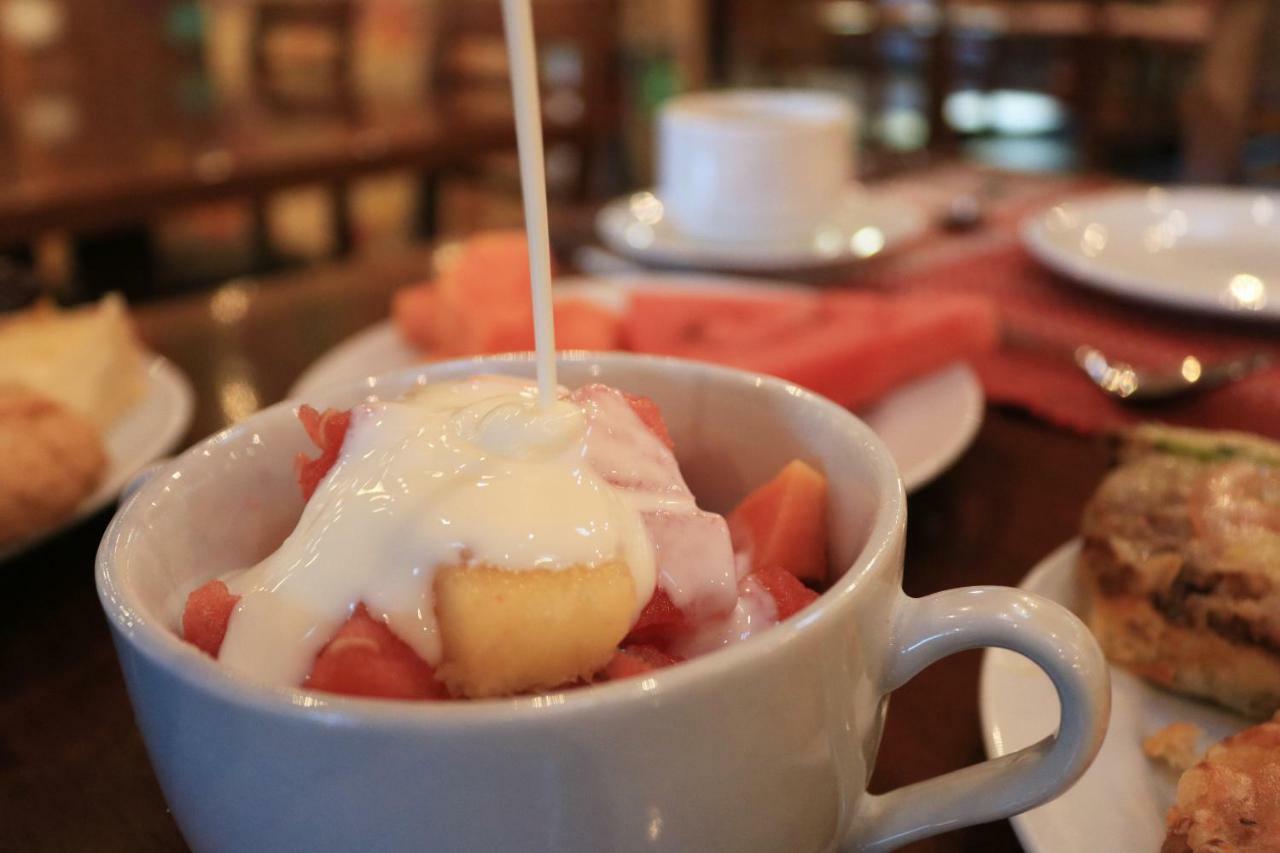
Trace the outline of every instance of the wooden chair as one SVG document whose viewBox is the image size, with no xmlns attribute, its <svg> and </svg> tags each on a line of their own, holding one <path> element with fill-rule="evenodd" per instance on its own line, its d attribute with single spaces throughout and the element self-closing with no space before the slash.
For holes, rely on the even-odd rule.
<svg viewBox="0 0 1280 853">
<path fill-rule="evenodd" d="M 1280 8 L 1271 0 L 1225 0 L 1218 9 L 1211 38 L 1207 46 L 1194 83 L 1188 90 L 1183 101 L 1183 151 L 1184 177 L 1197 181 L 1240 181 L 1248 178 L 1244 156 L 1245 143 L 1252 133 L 1280 135 L 1280 104 L 1264 102 L 1260 96 L 1265 75 L 1280 77 L 1280 66 L 1273 48 L 1280 40 Z"/>
<path fill-rule="evenodd" d="M 544 131 L 546 137 L 550 191 L 555 196 L 579 201 L 608 188 L 602 167 L 616 148 L 621 122 L 621 59 L 618 48 L 618 0 L 534 0 L 533 7 L 540 68 Z M 449 109 L 511 112 L 510 88 L 500 4 L 495 0 L 445 0 L 439 14 L 439 29 L 433 77 L 437 101 Z M 510 157 L 504 162 L 489 157 L 468 170 L 474 176 L 485 172 L 510 177 Z"/>
<path fill-rule="evenodd" d="M 352 71 L 354 49 L 353 0 L 257 0 L 250 43 L 250 50 L 255 90 L 270 106 L 283 110 L 350 110 L 354 102 Z M 292 49 L 296 65 L 292 69 L 282 63 L 281 48 Z"/>
</svg>

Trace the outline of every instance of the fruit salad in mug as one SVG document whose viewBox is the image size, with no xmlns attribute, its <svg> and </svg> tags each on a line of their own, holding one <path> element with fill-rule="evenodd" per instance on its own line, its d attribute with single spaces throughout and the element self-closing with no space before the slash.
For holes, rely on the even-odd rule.
<svg viewBox="0 0 1280 853">
<path fill-rule="evenodd" d="M 347 411 L 300 408 L 297 417 L 318 450 L 295 461 L 305 504 L 294 531 L 264 561 L 198 587 L 188 595 L 182 619 L 183 637 L 241 677 L 347 695 L 418 700 L 498 697 L 541 692 L 639 675 L 744 639 L 804 609 L 826 582 L 826 482 L 822 474 L 797 459 L 745 498 L 727 518 L 699 508 L 680 471 L 662 415 L 652 401 L 599 383 L 559 393 L 551 406 L 540 401 L 536 383 L 509 377 L 481 376 L 420 386 L 398 400 L 370 400 Z"/>
</svg>

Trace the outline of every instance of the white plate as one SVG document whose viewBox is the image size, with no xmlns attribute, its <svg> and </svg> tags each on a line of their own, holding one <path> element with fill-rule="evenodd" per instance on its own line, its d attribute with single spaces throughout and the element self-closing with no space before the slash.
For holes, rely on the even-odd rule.
<svg viewBox="0 0 1280 853">
<path fill-rule="evenodd" d="M 1103 193 L 1063 202 L 1024 221 L 1022 230 L 1023 243 L 1040 261 L 1068 277 L 1120 295 L 1210 313 L 1280 319 L 1280 194 L 1238 189 L 1166 189 L 1154 187 Z"/>
<path fill-rule="evenodd" d="M 852 187 L 830 218 L 815 225 L 806 238 L 776 242 L 760 241 L 727 242 L 702 240 L 682 233 L 662 213 L 662 203 L 652 191 L 637 192 L 610 202 L 597 213 L 596 226 L 601 240 L 614 251 L 643 262 L 692 268 L 759 272 L 810 268 L 847 264 L 869 258 L 924 233 L 928 220 L 922 211 L 903 200 Z"/>
<path fill-rule="evenodd" d="M 981 424 L 984 411 L 984 398 L 978 378 L 966 364 L 955 364 L 903 386 L 860 415 L 883 440 L 894 457 L 908 493 L 918 489 L 951 465 L 971 444 Z M 290 389 L 290 398 L 306 399 L 325 387 L 356 381 L 374 375 L 412 366 L 423 361 L 419 353 L 404 343 L 388 319 L 348 338 L 311 365 Z M 642 276 L 589 279 L 567 279 L 556 284 L 557 293 L 586 297 L 621 311 L 628 292 L 640 288 L 688 291 L 692 288 L 730 293 L 757 294 L 763 291 L 794 290 L 801 286 L 748 281 L 727 277 L 647 274 Z"/>
<path fill-rule="evenodd" d="M 174 448 L 183 437 L 191 423 L 194 397 L 189 381 L 172 363 L 161 357 L 152 355 L 147 358 L 145 370 L 146 387 L 144 397 L 116 421 L 103 435 L 108 463 L 103 479 L 97 490 L 83 501 L 73 514 L 58 525 L 19 542 L 0 547 L 0 561 L 21 553 L 111 504 L 136 473 Z"/>
<path fill-rule="evenodd" d="M 1141 740 L 1172 722 L 1189 721 L 1205 729 L 1209 739 L 1202 747 L 1252 724 L 1238 715 L 1155 688 L 1124 670 L 1112 667 L 1112 716 L 1107 736 L 1094 763 L 1072 788 L 1055 800 L 1011 819 L 1027 853 L 1123 853 L 1160 850 L 1165 833 L 1164 817 L 1174 798 L 1176 775 L 1145 758 Z M 992 757 L 1004 755 L 1040 740 L 1055 729 L 1059 714 L 1057 697 L 1048 678 L 1026 659 L 1005 650 L 989 650 L 984 657 L 980 688 L 980 704 L 986 753 Z M 1083 602 L 1075 580 L 1079 540 L 1074 540 L 1056 550 L 1025 577 L 1019 588 L 1050 598 L 1079 613 Z"/>
</svg>

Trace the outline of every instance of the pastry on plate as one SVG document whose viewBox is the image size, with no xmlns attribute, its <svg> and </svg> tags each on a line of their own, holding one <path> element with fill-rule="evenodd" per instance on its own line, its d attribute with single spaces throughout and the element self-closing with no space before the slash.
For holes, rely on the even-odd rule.
<svg viewBox="0 0 1280 853">
<path fill-rule="evenodd" d="M 0 385 L 0 502 L 0 547 L 51 527 L 68 516 L 97 487 L 107 463 L 99 431 L 85 418 L 50 397 L 17 385 Z"/>
<path fill-rule="evenodd" d="M 1212 700 L 1252 716 L 1265 717 L 1280 709 L 1280 445 L 1254 436 L 1145 425 L 1124 436 L 1120 464 L 1106 478 L 1085 508 L 1080 572 L 1090 599 L 1090 624 L 1110 660 L 1164 687 Z"/>
<path fill-rule="evenodd" d="M 1202 760 L 1183 774 L 1178 784 L 1176 802 L 1167 815 L 1167 834 L 1161 853 L 1280 853 L 1280 722 L 1272 720 L 1249 728 L 1210 748 Z"/>
<path fill-rule="evenodd" d="M 134 337 L 124 300 L 112 293 L 95 304 L 64 310 L 45 304 L 0 318 L 0 383 L 21 384 L 54 399 L 104 430 L 143 396 L 145 385 L 142 352 Z"/>
</svg>

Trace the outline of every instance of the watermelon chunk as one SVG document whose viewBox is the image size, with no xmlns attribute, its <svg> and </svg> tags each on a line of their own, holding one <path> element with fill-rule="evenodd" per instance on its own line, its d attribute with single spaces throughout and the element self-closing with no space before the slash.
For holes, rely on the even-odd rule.
<svg viewBox="0 0 1280 853">
<path fill-rule="evenodd" d="M 827 572 L 827 480 L 822 474 L 800 460 L 794 460 L 783 468 L 773 479 L 752 491 L 729 515 L 728 521 L 735 552 L 750 552 L 752 569 L 782 568 L 801 579 L 820 584 L 825 580 Z"/>
<path fill-rule="evenodd" d="M 218 656 L 232 614 L 240 597 L 232 594 L 222 580 L 212 580 L 190 593 L 187 599 L 182 617 L 182 633 L 184 639 L 214 658 Z"/>
<path fill-rule="evenodd" d="M 751 308 L 729 305 L 730 298 L 718 297 L 722 305 L 700 296 L 666 293 L 634 297 L 624 324 L 625 339 L 634 350 L 699 359 L 777 376 L 807 387 L 850 408 L 864 407 L 903 383 L 936 370 L 954 361 L 974 358 L 994 349 L 1000 338 L 995 304 L 988 298 L 970 294 L 912 294 L 897 296 L 868 293 L 846 293 L 785 297 L 771 309 L 767 298 L 748 299 Z"/>
<path fill-rule="evenodd" d="M 643 609 L 623 642 L 630 644 L 657 644 L 662 643 L 679 633 L 687 626 L 687 620 L 683 613 L 676 607 L 666 592 L 659 587 Z"/>
<path fill-rule="evenodd" d="M 777 609 L 777 618 L 781 621 L 793 615 L 817 599 L 819 594 L 804 585 L 795 575 L 784 569 L 776 567 L 767 567 L 755 570 L 752 574 L 773 598 Z"/>
<path fill-rule="evenodd" d="M 303 686 L 320 691 L 353 696 L 408 699 L 447 699 L 446 690 L 435 678 L 433 669 L 383 623 L 369 615 L 364 605 L 360 605 L 318 655 Z"/>
<path fill-rule="evenodd" d="M 602 674 L 608 680 L 617 680 L 641 675 L 680 662 L 680 659 L 666 653 L 652 645 L 637 644 L 620 648 L 606 666 Z"/>
<path fill-rule="evenodd" d="M 661 440 L 669 449 L 674 450 L 674 443 L 660 410 L 655 402 L 650 398 L 623 392 L 624 396 L 634 412 L 651 432 Z"/>
<path fill-rule="evenodd" d="M 351 411 L 328 409 L 322 415 L 309 405 L 302 405 L 298 412 L 298 417 L 311 440 L 321 451 L 319 456 L 314 459 L 300 453 L 295 460 L 298 481 L 305 500 L 309 500 L 320 482 L 325 477 L 336 461 L 339 454 L 351 421 Z"/>
</svg>

